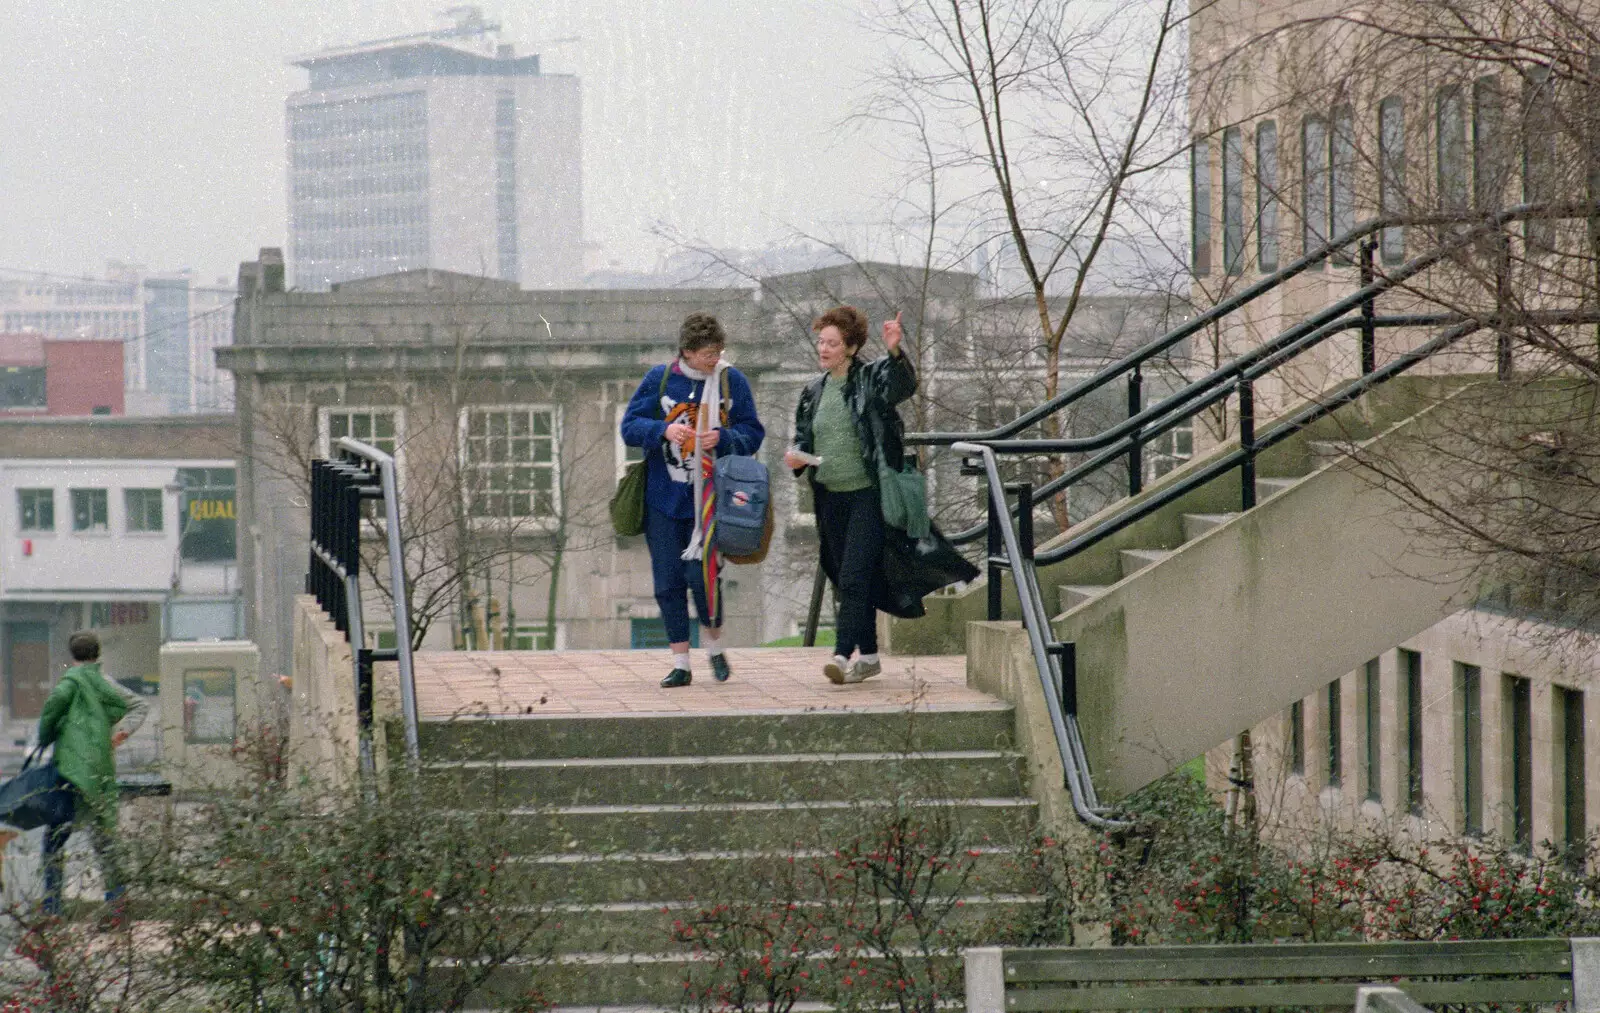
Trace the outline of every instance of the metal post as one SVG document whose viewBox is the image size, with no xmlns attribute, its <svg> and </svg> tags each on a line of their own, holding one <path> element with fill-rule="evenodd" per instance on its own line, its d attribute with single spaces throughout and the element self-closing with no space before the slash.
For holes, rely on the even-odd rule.
<svg viewBox="0 0 1600 1013">
<path fill-rule="evenodd" d="M 826 582 L 826 575 L 819 561 L 814 573 L 806 624 L 803 634 L 803 644 L 806 648 L 815 646 L 820 617 L 823 593 Z"/>
<path fill-rule="evenodd" d="M 1376 368 L 1375 296 L 1368 296 L 1361 304 L 1361 375 L 1371 374 Z M 1375 279 L 1375 255 L 1378 244 L 1369 238 L 1360 245 L 1360 286 L 1364 289 L 1372 285 Z"/>
<path fill-rule="evenodd" d="M 1021 482 L 1008 487 L 1017 494 L 1019 541 L 1024 561 L 1014 561 L 1014 565 L 1019 566 L 1024 562 L 1032 559 L 1034 552 L 1033 486 L 1031 482 Z"/>
<path fill-rule="evenodd" d="M 1246 452 L 1240 467 L 1241 495 L 1241 508 L 1247 511 L 1256 505 L 1255 470 L 1255 414 L 1252 383 L 1247 378 L 1241 378 L 1238 383 L 1240 446 Z"/>
<path fill-rule="evenodd" d="M 988 498 L 987 551 L 987 620 L 993 622 L 1001 620 L 1003 612 L 1001 569 L 997 561 L 1003 551 L 1001 527 L 1001 518 L 1006 510 L 1003 487 L 990 486 Z"/>
<path fill-rule="evenodd" d="M 1142 489 L 1142 433 L 1136 430 L 1128 437 L 1132 441 L 1128 454 L 1128 488 L 1130 496 L 1138 495 Z M 1142 376 L 1141 369 L 1137 364 L 1129 376 L 1127 384 L 1127 402 L 1128 418 L 1132 418 L 1142 412 Z"/>
</svg>

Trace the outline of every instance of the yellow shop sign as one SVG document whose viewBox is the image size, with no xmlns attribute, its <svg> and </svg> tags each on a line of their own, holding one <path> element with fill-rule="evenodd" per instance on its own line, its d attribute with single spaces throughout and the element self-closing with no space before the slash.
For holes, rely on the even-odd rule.
<svg viewBox="0 0 1600 1013">
<path fill-rule="evenodd" d="M 213 520 L 235 520 L 235 501 L 231 498 L 227 499 L 193 499 L 188 502 L 190 520 L 200 521 Z"/>
</svg>

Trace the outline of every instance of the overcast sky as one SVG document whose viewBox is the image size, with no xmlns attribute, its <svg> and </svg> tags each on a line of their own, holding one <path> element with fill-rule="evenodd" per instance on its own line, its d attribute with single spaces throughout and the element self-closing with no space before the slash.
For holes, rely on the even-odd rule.
<svg viewBox="0 0 1600 1013">
<path fill-rule="evenodd" d="M 192 267 L 204 281 L 233 276 L 240 260 L 285 239 L 284 99 L 305 85 L 305 72 L 285 61 L 316 49 L 435 28 L 448 1 L 148 0 L 0 0 L 0 267 L 99 275 L 107 259 L 130 259 L 160 271 Z M 892 184 L 893 171 L 860 137 L 837 137 L 875 55 L 857 28 L 857 3 L 841 0 L 505 0 L 480 5 L 521 53 L 541 52 L 548 70 L 580 74 L 585 96 L 585 232 L 620 267 L 649 268 L 664 245 L 649 232 L 658 222 L 718 245 L 750 247 L 783 237 L 790 226 L 824 234 L 873 211 Z"/>
</svg>

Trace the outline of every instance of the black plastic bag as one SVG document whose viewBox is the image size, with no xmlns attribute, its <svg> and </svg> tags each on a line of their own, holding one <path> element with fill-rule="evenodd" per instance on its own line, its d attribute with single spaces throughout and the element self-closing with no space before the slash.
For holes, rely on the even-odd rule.
<svg viewBox="0 0 1600 1013">
<path fill-rule="evenodd" d="M 953 583 L 975 580 L 979 573 L 978 568 L 964 558 L 936 527 L 930 527 L 929 534 L 916 540 L 899 529 L 886 526 L 882 556 L 882 583 L 877 609 L 901 618 L 919 618 L 926 613 L 921 601 L 925 596 Z"/>
</svg>

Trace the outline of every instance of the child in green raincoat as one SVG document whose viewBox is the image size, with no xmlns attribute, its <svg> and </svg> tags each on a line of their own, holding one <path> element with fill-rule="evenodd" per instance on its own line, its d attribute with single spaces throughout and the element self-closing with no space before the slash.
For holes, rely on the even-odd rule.
<svg viewBox="0 0 1600 1013">
<path fill-rule="evenodd" d="M 114 840 L 117 824 L 117 786 L 112 751 L 141 724 L 148 706 L 138 695 L 104 678 L 99 662 L 100 644 L 94 633 L 78 632 L 69 639 L 69 652 L 77 664 L 67 670 L 43 706 L 37 742 L 42 746 L 55 745 L 53 760 L 58 771 L 75 789 L 76 820 L 86 822 L 102 872 L 108 903 L 118 900 L 124 888 Z M 70 822 L 46 827 L 44 844 L 45 890 L 44 909 L 51 914 L 60 912 L 64 874 L 64 849 L 75 824 Z M 113 735 L 113 725 L 123 724 Z"/>
</svg>

